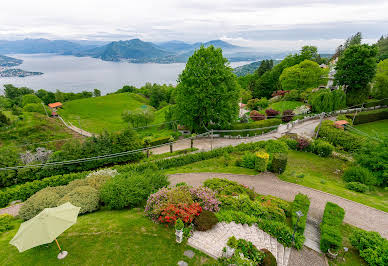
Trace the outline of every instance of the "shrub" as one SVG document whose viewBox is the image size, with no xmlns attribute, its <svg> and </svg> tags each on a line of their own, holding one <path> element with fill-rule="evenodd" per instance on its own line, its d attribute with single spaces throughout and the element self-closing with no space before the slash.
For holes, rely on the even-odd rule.
<svg viewBox="0 0 388 266">
<path fill-rule="evenodd" d="M 334 122 L 329 120 L 322 121 L 322 124 L 319 133 L 319 137 L 338 147 L 342 147 L 346 151 L 350 151 L 350 152 L 358 150 L 362 147 L 365 142 L 365 138 L 340 129 L 334 127 Z M 319 126 L 317 126 L 316 131 L 317 131 Z"/>
<path fill-rule="evenodd" d="M 256 110 L 252 110 L 250 113 L 250 118 L 255 121 L 265 120 L 265 115 L 261 114 L 257 111 Z"/>
<path fill-rule="evenodd" d="M 232 196 L 243 195 L 247 195 L 252 200 L 254 200 L 256 195 L 254 191 L 246 186 L 238 183 L 227 179 L 213 178 L 212 179 L 208 179 L 204 182 L 204 186 L 209 188 L 215 192 L 219 195 L 228 195 Z"/>
<path fill-rule="evenodd" d="M 256 197 L 255 201 L 256 200 L 260 201 L 264 206 L 268 206 L 270 208 L 278 208 L 282 209 L 287 217 L 289 217 L 290 216 L 291 204 L 287 201 L 271 195 L 264 195 L 266 196 L 261 195 L 261 196 Z"/>
<path fill-rule="evenodd" d="M 266 109 L 265 112 L 267 116 L 267 118 L 273 118 L 279 115 L 279 111 L 277 111 L 273 109 L 269 108 L 270 109 Z"/>
<path fill-rule="evenodd" d="M 181 204 L 178 206 L 171 204 L 167 205 L 167 206 L 161 213 L 158 219 L 159 223 L 164 223 L 168 225 L 174 225 L 177 220 L 177 219 L 181 219 L 184 223 L 188 224 L 192 223 L 193 219 L 197 216 L 202 212 L 202 210 L 201 206 L 197 203 L 190 204 L 192 205 Z"/>
<path fill-rule="evenodd" d="M 289 149 L 293 150 L 297 150 L 298 144 L 298 143 L 297 139 L 291 138 L 292 137 L 283 136 L 285 137 L 281 137 L 279 140 L 283 142 L 287 145 Z"/>
<path fill-rule="evenodd" d="M 301 137 L 297 139 L 298 144 L 297 145 L 297 150 L 298 150 L 302 151 L 307 149 L 309 147 L 310 143 L 306 138 L 303 138 Z"/>
<path fill-rule="evenodd" d="M 293 202 L 291 206 L 292 206 L 291 215 L 292 221 L 292 225 L 299 233 L 303 235 L 305 228 L 307 218 L 310 204 L 310 200 L 309 199 L 306 195 L 299 193 L 295 196 L 295 197 Z M 300 218 L 298 223 L 298 218 L 296 214 L 297 211 L 301 211 L 304 215 Z"/>
<path fill-rule="evenodd" d="M 23 108 L 23 110 L 26 112 L 36 112 L 41 114 L 45 114 L 45 112 L 44 108 L 41 104 L 33 103 L 30 103 L 26 104 Z"/>
<path fill-rule="evenodd" d="M 161 137 L 155 138 L 153 139 L 149 142 L 150 146 L 155 146 L 163 144 L 168 143 L 171 137 L 172 136 L 167 136 L 165 137 Z"/>
<path fill-rule="evenodd" d="M 318 113 L 325 112 L 330 112 L 336 110 L 342 109 L 342 108 L 346 107 L 346 96 L 344 91 L 342 90 L 336 90 L 332 91 L 329 89 L 324 89 L 318 91 L 311 94 L 309 98 L 309 102 L 312 107 L 313 111 Z"/>
<path fill-rule="evenodd" d="M 345 185 L 345 186 L 347 189 L 362 193 L 366 192 L 367 190 L 368 192 L 368 186 L 359 182 L 350 182 Z"/>
<path fill-rule="evenodd" d="M 331 202 L 327 202 L 324 212 L 321 225 L 321 232 L 320 249 L 326 253 L 330 249 L 333 251 L 337 251 L 341 247 L 342 243 L 342 235 L 340 229 L 345 213 L 343 209 L 337 205 Z"/>
<path fill-rule="evenodd" d="M 205 210 L 203 210 L 200 214 L 200 215 L 195 217 L 193 221 L 193 223 L 195 227 L 196 230 L 201 231 L 205 231 L 209 230 L 215 225 L 218 223 L 218 220 L 216 216 L 213 212 Z"/>
<path fill-rule="evenodd" d="M 190 189 L 190 193 L 194 201 L 200 204 L 204 211 L 208 211 L 215 212 L 219 211 L 219 202 L 216 198 L 215 192 L 214 192 L 209 188 L 201 186 L 197 187 L 195 187 Z"/>
<path fill-rule="evenodd" d="M 13 228 L 12 222 L 14 218 L 11 215 L 7 214 L 0 214 L 0 233 L 8 231 Z"/>
<path fill-rule="evenodd" d="M 289 227 L 288 227 L 286 223 L 275 221 L 260 219 L 259 219 L 257 223 L 258 227 L 272 236 L 277 239 L 278 242 L 287 247 L 291 247 L 293 243 L 292 242 L 293 230 Z M 295 235 L 295 246 L 298 250 L 302 248 L 303 246 L 304 240 L 304 236 L 296 232 Z"/>
<path fill-rule="evenodd" d="M 56 188 L 47 187 L 47 188 L 41 190 L 32 196 L 26 201 L 24 203 L 21 207 L 19 211 L 19 217 L 24 220 L 28 220 L 34 217 L 46 208 L 56 207 L 60 199 L 60 197 L 57 192 Z"/>
<path fill-rule="evenodd" d="M 283 141 L 275 140 L 267 140 L 265 144 L 265 149 L 268 153 L 272 154 L 273 153 L 287 153 L 288 151 L 288 147 Z"/>
<path fill-rule="evenodd" d="M 293 110 L 284 110 L 282 116 L 282 121 L 286 123 L 287 123 L 291 121 L 292 121 L 294 115 Z"/>
<path fill-rule="evenodd" d="M 255 169 L 255 168 L 257 157 L 254 153 L 246 152 L 245 153 L 242 158 L 241 166 L 245 168 L 251 169 Z"/>
<path fill-rule="evenodd" d="M 101 188 L 105 183 L 105 182 L 113 177 L 118 174 L 117 170 L 107 169 L 101 169 L 103 170 L 94 171 L 87 175 L 85 179 L 87 184 L 95 189 L 99 191 Z"/>
<path fill-rule="evenodd" d="M 322 157 L 327 157 L 331 155 L 334 150 L 334 146 L 332 145 L 328 142 L 321 140 L 317 139 L 319 140 L 315 140 L 312 144 L 312 152 Z"/>
<path fill-rule="evenodd" d="M 348 168 L 344 171 L 344 172 L 342 176 L 345 182 L 359 182 L 363 184 L 372 185 L 376 185 L 377 181 L 375 177 L 368 169 L 358 166 L 353 166 Z"/>
<path fill-rule="evenodd" d="M 219 212 L 215 213 L 216 216 L 219 221 L 229 222 L 227 223 L 229 223 L 233 221 L 237 223 L 244 224 L 248 224 L 250 225 L 256 222 L 257 222 L 257 218 L 254 216 L 249 215 L 241 211 L 228 210 L 224 210 L 222 208 Z"/>
<path fill-rule="evenodd" d="M 231 129 L 234 130 L 252 129 L 256 129 L 258 130 L 243 131 L 229 132 L 225 133 L 221 133 L 221 135 L 244 136 L 248 136 L 246 135 L 252 136 L 256 134 L 260 134 L 268 132 L 273 130 L 276 128 L 272 128 L 278 125 L 282 123 L 281 119 L 275 118 L 273 119 L 269 119 L 258 121 L 247 123 L 238 123 L 232 124 Z M 265 129 L 260 129 L 260 128 L 264 128 Z M 270 128 L 266 128 L 268 127 L 272 127 Z"/>
<path fill-rule="evenodd" d="M 168 184 L 167 178 L 166 176 L 162 176 L 158 173 L 154 174 L 149 171 L 141 175 L 140 173 L 132 172 L 115 176 L 115 178 L 108 180 L 103 186 L 101 190 L 101 199 L 109 208 L 114 209 L 120 209 L 126 207 L 132 208 L 137 206 L 144 200 L 154 191 Z M 154 183 L 152 179 L 156 177 L 160 181 L 155 183 Z"/>
<path fill-rule="evenodd" d="M 360 256 L 370 265 L 376 266 L 380 266 L 387 265 L 388 259 L 388 240 L 380 236 L 378 232 L 366 231 L 360 229 L 356 229 L 350 237 L 350 241 L 353 247 L 358 249 Z"/>
<path fill-rule="evenodd" d="M 263 151 L 260 151 L 255 153 L 256 158 L 255 163 L 255 169 L 260 172 L 263 172 L 267 170 L 267 167 L 269 159 L 269 154 Z"/>
<path fill-rule="evenodd" d="M 284 172 L 286 168 L 287 164 L 288 158 L 286 153 L 277 153 L 273 155 L 273 156 L 271 164 L 271 169 L 270 167 L 271 172 L 280 174 Z"/>
<path fill-rule="evenodd" d="M 233 248 L 235 248 L 235 252 L 231 258 L 227 258 L 223 257 L 218 260 L 222 265 L 264 265 L 263 262 L 266 255 L 264 252 L 260 251 L 249 241 L 242 239 L 237 239 L 233 236 L 228 239 L 227 245 Z M 275 264 L 276 266 L 276 259 Z"/>
<path fill-rule="evenodd" d="M 367 111 L 358 113 L 357 114 L 354 120 L 354 125 L 360 124 L 367 123 L 380 120 L 388 119 L 388 109 L 386 108 L 384 109 L 380 109 L 371 111 Z M 349 119 L 353 119 L 354 115 L 355 114 L 348 114 L 346 115 Z"/>
<path fill-rule="evenodd" d="M 80 214 L 91 212 L 95 211 L 99 209 L 99 202 L 100 200 L 99 193 L 97 190 L 90 186 L 82 186 L 74 189 L 70 192 L 68 193 L 59 201 L 58 205 L 60 205 L 64 203 L 69 202 L 75 206 L 80 207 Z"/>
</svg>

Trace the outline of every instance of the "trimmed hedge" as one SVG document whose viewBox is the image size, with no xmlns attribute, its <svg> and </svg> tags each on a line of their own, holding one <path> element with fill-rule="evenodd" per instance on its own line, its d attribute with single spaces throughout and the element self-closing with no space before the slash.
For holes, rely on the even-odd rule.
<svg viewBox="0 0 388 266">
<path fill-rule="evenodd" d="M 247 123 L 240 123 L 232 124 L 231 129 L 234 130 L 251 129 L 267 127 L 279 125 L 282 123 L 281 119 L 275 118 L 273 119 L 269 119 L 263 120 Z M 264 129 L 251 131 L 231 132 L 224 133 L 220 133 L 221 136 L 227 135 L 236 136 L 240 135 L 241 136 L 248 136 L 246 135 L 252 136 L 256 134 L 260 134 L 268 132 L 273 130 L 276 128 L 271 128 L 269 129 Z"/>
<path fill-rule="evenodd" d="M 13 228 L 12 221 L 14 219 L 13 216 L 12 216 L 8 214 L 0 214 L 0 235 L 3 232 L 7 231 Z"/>
<path fill-rule="evenodd" d="M 342 235 L 340 230 L 345 213 L 344 209 L 337 205 L 331 202 L 327 202 L 324 212 L 321 225 L 320 224 L 321 230 L 321 234 L 320 249 L 326 253 L 330 249 L 333 251 L 337 251 L 342 245 Z"/>
<path fill-rule="evenodd" d="M 288 160 L 288 157 L 286 153 L 275 153 L 273 156 L 271 164 L 270 169 L 271 172 L 280 174 L 284 172 L 286 169 L 287 164 Z"/>
<path fill-rule="evenodd" d="M 322 121 L 322 124 L 319 133 L 319 137 L 325 140 L 338 147 L 342 147 L 345 151 L 356 151 L 362 147 L 365 142 L 365 138 L 340 129 L 334 127 L 334 122 L 329 120 Z M 319 124 L 315 130 L 317 131 Z"/>
<path fill-rule="evenodd" d="M 328 142 L 323 140 L 318 139 L 313 142 L 312 141 L 311 148 L 312 152 L 322 157 L 327 157 L 331 155 L 334 150 L 334 146 Z"/>
<path fill-rule="evenodd" d="M 296 228 L 297 232 L 298 232 L 303 235 L 305 228 L 308 213 L 310 204 L 310 200 L 309 199 L 306 195 L 299 193 L 295 196 L 292 206 L 291 215 L 293 228 Z M 297 211 L 301 211 L 304 215 L 299 219 L 298 223 L 298 218 L 296 214 Z"/>
<path fill-rule="evenodd" d="M 380 120 L 388 119 L 388 108 L 384 109 L 380 109 L 371 111 L 367 111 L 358 113 L 357 114 L 354 120 L 353 124 L 355 125 L 360 124 L 367 123 Z M 346 116 L 351 119 L 353 119 L 354 115 L 355 114 L 347 114 Z"/>
<path fill-rule="evenodd" d="M 354 166 L 347 168 L 344 172 L 342 176 L 345 182 L 359 182 L 363 184 L 370 185 L 376 185 L 377 183 L 376 177 L 367 169 L 363 167 L 357 166 Z"/>
<path fill-rule="evenodd" d="M 150 146 L 155 146 L 167 143 L 170 141 L 171 136 L 166 136 L 168 137 L 161 137 L 155 138 L 150 141 Z"/>
<path fill-rule="evenodd" d="M 345 185 L 345 186 L 347 189 L 362 193 L 366 192 L 367 190 L 368 192 L 368 186 L 359 182 L 350 182 Z"/>
</svg>

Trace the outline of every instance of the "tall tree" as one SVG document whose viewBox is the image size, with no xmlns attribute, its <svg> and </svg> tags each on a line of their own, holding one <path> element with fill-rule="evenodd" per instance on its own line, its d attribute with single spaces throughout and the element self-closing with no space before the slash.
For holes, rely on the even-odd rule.
<svg viewBox="0 0 388 266">
<path fill-rule="evenodd" d="M 332 57 L 332 59 L 339 58 L 344 52 L 347 48 L 353 45 L 360 45 L 362 40 L 362 36 L 361 32 L 357 32 L 357 33 L 348 38 L 342 46 L 342 44 L 338 46 L 335 53 Z"/>
<path fill-rule="evenodd" d="M 352 45 L 347 48 L 339 59 L 336 65 L 336 69 L 335 80 L 336 84 L 342 85 L 345 87 L 346 93 L 347 105 L 353 105 L 361 103 L 366 100 L 369 94 L 369 85 L 376 73 L 376 62 L 377 48 L 375 45 L 371 46 L 366 44 L 361 45 L 357 44 L 358 45 Z"/>
<path fill-rule="evenodd" d="M 377 43 L 377 46 L 379 50 L 378 53 L 378 60 L 380 61 L 384 60 L 388 58 L 388 34 L 386 37 L 382 36 L 381 37 Z"/>
<path fill-rule="evenodd" d="M 324 83 L 325 79 L 325 76 L 327 76 L 328 72 L 327 70 L 323 69 L 315 62 L 309 60 L 305 60 L 299 64 L 284 69 L 279 79 L 281 86 L 283 90 L 304 90 L 310 88 L 315 88 Z"/>
<path fill-rule="evenodd" d="M 179 76 L 176 92 L 176 113 L 181 123 L 187 126 L 197 132 L 213 126 L 221 128 L 226 127 L 237 119 L 239 109 L 238 105 L 239 91 L 239 86 L 229 64 L 227 59 L 223 57 L 221 49 L 217 49 L 213 46 L 205 47 L 201 46 L 188 60 L 185 68 Z"/>
<path fill-rule="evenodd" d="M 374 83 L 372 89 L 372 95 L 377 98 L 381 99 L 386 98 L 388 98 L 388 59 L 379 62 L 377 66 L 377 70 L 376 75 L 374 79 Z"/>
</svg>

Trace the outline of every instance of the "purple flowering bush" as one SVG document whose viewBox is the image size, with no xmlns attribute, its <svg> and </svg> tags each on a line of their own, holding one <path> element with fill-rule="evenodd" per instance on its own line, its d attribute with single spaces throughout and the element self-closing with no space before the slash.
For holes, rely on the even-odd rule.
<svg viewBox="0 0 388 266">
<path fill-rule="evenodd" d="M 211 189 L 204 187 L 190 187 L 186 185 L 176 187 L 168 188 L 163 188 L 155 193 L 150 195 L 147 201 L 145 209 L 145 214 L 154 220 L 157 220 L 160 215 L 165 208 L 169 205 L 179 206 L 182 205 L 186 205 L 188 206 L 194 203 L 198 203 L 205 210 L 215 212 L 219 211 L 219 202 L 216 198 L 215 193 Z"/>
<path fill-rule="evenodd" d="M 219 206 L 220 202 L 216 199 L 216 194 L 211 189 L 206 187 L 201 186 L 199 187 L 194 187 L 190 189 L 190 194 L 191 194 L 194 201 L 195 202 L 199 203 L 203 209 L 209 211 L 214 212 L 218 212 L 219 210 Z"/>
</svg>

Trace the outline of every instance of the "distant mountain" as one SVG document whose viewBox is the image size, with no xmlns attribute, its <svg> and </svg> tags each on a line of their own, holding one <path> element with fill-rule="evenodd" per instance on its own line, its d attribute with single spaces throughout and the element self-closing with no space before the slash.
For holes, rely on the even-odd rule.
<svg viewBox="0 0 388 266">
<path fill-rule="evenodd" d="M 252 63 L 241 66 L 234 68 L 233 72 L 239 77 L 240 76 L 245 76 L 245 75 L 254 73 L 255 70 L 261 65 L 261 61 L 256 61 L 258 62 L 252 62 Z"/>
<path fill-rule="evenodd" d="M 72 52 L 82 50 L 84 46 L 69 41 L 59 40 L 55 40 L 53 41 L 45 39 L 23 39 L 25 40 L 8 41 L 0 40 L 0 53 L 4 54 L 21 53 L 27 54 L 42 53 L 56 53 L 60 54 Z"/>
<path fill-rule="evenodd" d="M 95 58 L 99 58 L 106 61 L 114 61 L 127 60 L 133 62 L 150 62 L 154 61 L 161 60 L 166 57 L 173 55 L 173 53 L 162 49 L 154 44 L 150 42 L 145 42 L 138 39 L 131 39 L 133 40 L 124 41 L 112 42 L 106 45 L 92 49 L 84 51 L 74 55 L 81 56 L 90 56 Z"/>
<path fill-rule="evenodd" d="M 173 40 L 173 41 L 164 42 L 160 43 L 156 43 L 157 46 L 165 50 L 175 52 L 179 52 L 192 49 L 192 45 L 182 41 Z"/>
<path fill-rule="evenodd" d="M 17 66 L 23 63 L 23 60 L 18 59 L 2 55 L 0 55 L 0 67 L 12 67 Z"/>
</svg>

